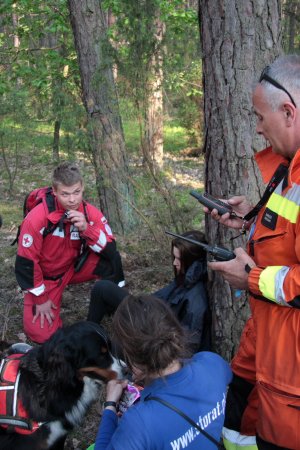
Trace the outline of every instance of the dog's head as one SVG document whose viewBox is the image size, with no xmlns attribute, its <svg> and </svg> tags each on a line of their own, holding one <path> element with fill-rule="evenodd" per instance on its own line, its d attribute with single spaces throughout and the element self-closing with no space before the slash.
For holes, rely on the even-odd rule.
<svg viewBox="0 0 300 450">
<path fill-rule="evenodd" d="M 121 371 L 116 359 L 111 354 L 110 342 L 101 326 L 91 322 L 79 322 L 72 325 L 61 328 L 52 335 L 50 339 L 40 346 L 32 349 L 23 357 L 20 366 L 21 371 L 25 375 L 27 371 L 38 380 L 42 380 L 49 386 L 53 385 L 66 386 L 70 389 L 77 385 L 78 379 L 82 379 L 84 375 L 104 381 L 121 376 Z"/>
<path fill-rule="evenodd" d="M 27 344 L 21 343 L 11 345 L 5 354 L 10 355 L 15 353 L 22 354 L 19 365 L 18 390 L 18 398 L 22 407 L 22 415 L 26 410 L 26 419 L 30 418 L 34 423 L 44 423 L 31 435 L 21 437 L 27 440 L 22 447 L 14 445 L 9 448 L 50 448 L 53 443 L 60 439 L 75 426 L 80 424 L 90 405 L 98 398 L 101 382 L 121 376 L 120 366 L 112 355 L 109 341 L 102 327 L 92 322 L 79 322 L 70 326 L 60 329 L 47 341 L 43 344 L 32 348 Z M 12 439 L 18 439 L 17 435 L 20 431 L 16 429 L 16 433 L 10 433 Z M 1 435 L 0 437 L 0 448 L 7 448 L 6 444 L 1 447 Z"/>
<path fill-rule="evenodd" d="M 22 384 L 21 388 L 24 407 L 32 413 L 31 409 L 32 403 L 28 392 L 34 392 L 36 397 L 35 413 L 41 417 L 47 410 L 47 419 L 62 414 L 66 410 L 70 410 L 76 398 L 80 398 L 87 387 L 90 391 L 87 397 L 91 400 L 97 398 L 97 389 L 98 381 L 107 381 L 114 378 L 121 377 L 121 368 L 111 353 L 110 342 L 101 326 L 87 321 L 64 327 L 55 332 L 50 339 L 40 346 L 35 347 L 28 351 L 21 359 L 20 366 Z"/>
</svg>

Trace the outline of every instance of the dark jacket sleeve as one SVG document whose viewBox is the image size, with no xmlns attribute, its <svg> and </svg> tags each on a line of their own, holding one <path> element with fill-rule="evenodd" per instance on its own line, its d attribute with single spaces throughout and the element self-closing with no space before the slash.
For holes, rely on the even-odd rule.
<svg viewBox="0 0 300 450">
<path fill-rule="evenodd" d="M 205 286 L 203 282 L 199 281 L 194 287 L 186 291 L 181 301 L 184 306 L 180 311 L 181 317 L 178 317 L 182 324 L 184 326 L 190 331 L 190 344 L 193 351 L 207 350 L 211 350 L 211 339 L 210 335 L 211 331 L 211 315 L 208 303 L 208 300 Z"/>
<path fill-rule="evenodd" d="M 211 347 L 210 342 L 211 316 L 209 308 L 206 290 L 204 282 L 200 280 L 190 288 L 183 286 L 176 287 L 175 281 L 154 293 L 154 295 L 164 300 L 168 303 L 182 325 L 188 330 L 189 343 L 193 353 L 200 350 L 210 350 Z"/>
</svg>

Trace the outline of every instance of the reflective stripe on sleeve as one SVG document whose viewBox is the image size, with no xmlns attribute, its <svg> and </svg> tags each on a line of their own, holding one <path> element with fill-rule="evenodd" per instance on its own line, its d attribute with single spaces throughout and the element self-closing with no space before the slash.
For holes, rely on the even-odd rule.
<svg viewBox="0 0 300 450">
<path fill-rule="evenodd" d="M 105 233 L 101 230 L 100 231 L 99 240 L 98 238 L 97 244 L 98 244 L 102 247 L 106 246 L 107 240 Z"/>
<path fill-rule="evenodd" d="M 89 246 L 95 253 L 99 253 L 103 250 L 102 249 L 99 245 L 95 244 L 91 246 Z"/>
<path fill-rule="evenodd" d="M 105 234 L 101 229 L 100 232 L 98 240 L 96 244 L 88 246 L 96 253 L 100 253 L 106 245 L 107 243 L 107 238 Z"/>
<path fill-rule="evenodd" d="M 43 283 L 42 285 L 36 288 L 31 289 L 27 290 L 29 292 L 36 296 L 38 296 L 44 293 L 45 291 L 45 286 Z"/>
<path fill-rule="evenodd" d="M 267 208 L 276 213 L 290 222 L 296 224 L 297 220 L 299 214 L 300 206 L 293 201 L 287 198 L 277 194 L 273 193 L 269 200 L 267 204 Z"/>
<path fill-rule="evenodd" d="M 236 431 L 223 427 L 222 433 L 223 435 L 223 443 L 226 450 L 258 450 L 258 448 L 256 444 L 256 437 L 254 436 L 249 436 L 243 435 Z"/>
<path fill-rule="evenodd" d="M 292 307 L 285 301 L 285 294 L 283 288 L 284 281 L 289 269 L 287 266 L 268 266 L 261 272 L 259 280 L 259 288 L 263 296 L 272 301 L 278 304 L 285 306 Z"/>
</svg>

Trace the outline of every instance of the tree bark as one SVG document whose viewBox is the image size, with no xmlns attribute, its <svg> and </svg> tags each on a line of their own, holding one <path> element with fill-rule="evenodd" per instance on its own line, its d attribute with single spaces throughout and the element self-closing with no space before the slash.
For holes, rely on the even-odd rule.
<svg viewBox="0 0 300 450">
<path fill-rule="evenodd" d="M 203 0 L 199 0 L 199 14 L 201 31 L 203 58 L 205 134 L 205 156 L 206 190 L 217 198 L 226 198 L 239 194 L 246 195 L 254 205 L 263 191 L 261 179 L 253 159 L 253 154 L 267 144 L 255 135 L 255 117 L 252 110 L 251 95 L 254 81 L 258 80 L 261 70 L 281 52 L 280 17 L 279 0 Z M 213 330 L 215 350 L 229 360 L 235 352 L 243 325 L 249 314 L 248 302 L 245 294 L 234 292 L 222 278 L 214 273 L 209 274 L 209 284 L 213 313 Z M 229 239 L 239 234 L 224 227 L 207 217 L 205 224 L 209 243 L 222 244 L 229 248 L 245 246 L 245 239 L 240 237 L 233 241 Z"/>
<path fill-rule="evenodd" d="M 53 144 L 53 153 L 52 151 L 53 157 L 53 161 L 56 163 L 60 162 L 59 161 L 59 151 L 60 133 L 60 129 L 61 125 L 60 121 L 56 119 L 54 123 L 54 127 Z"/>
<path fill-rule="evenodd" d="M 149 79 L 147 89 L 147 102 L 145 114 L 145 124 L 144 143 L 143 148 L 147 153 L 146 157 L 154 167 L 162 168 L 163 162 L 163 94 L 162 90 L 163 76 L 163 58 L 162 41 L 165 27 L 163 22 L 157 18 L 155 22 L 156 24 L 156 31 L 155 36 L 157 44 L 149 66 L 150 70 Z"/>
<path fill-rule="evenodd" d="M 71 22 L 80 69 L 82 86 L 83 100 L 88 116 L 88 126 L 90 131 L 91 141 L 92 157 L 95 169 L 97 188 L 100 200 L 100 206 L 115 231 L 124 232 L 132 227 L 133 215 L 129 200 L 133 198 L 128 178 L 128 170 L 124 138 L 112 68 L 112 62 L 105 51 L 107 43 L 107 16 L 102 9 L 101 0 L 68 0 Z"/>
</svg>

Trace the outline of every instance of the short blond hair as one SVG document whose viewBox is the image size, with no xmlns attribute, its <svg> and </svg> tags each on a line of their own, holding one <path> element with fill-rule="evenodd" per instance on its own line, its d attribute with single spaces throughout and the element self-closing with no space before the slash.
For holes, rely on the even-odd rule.
<svg viewBox="0 0 300 450">
<path fill-rule="evenodd" d="M 60 184 L 67 186 L 71 186 L 79 182 L 83 183 L 83 179 L 79 169 L 75 163 L 71 162 L 63 162 L 55 168 L 52 177 L 52 185 L 55 189 Z"/>
</svg>

